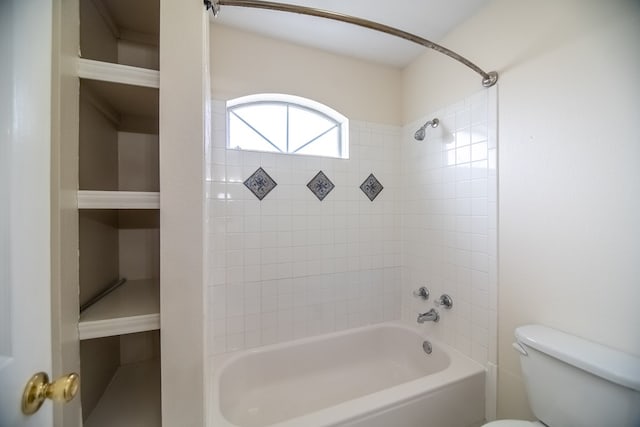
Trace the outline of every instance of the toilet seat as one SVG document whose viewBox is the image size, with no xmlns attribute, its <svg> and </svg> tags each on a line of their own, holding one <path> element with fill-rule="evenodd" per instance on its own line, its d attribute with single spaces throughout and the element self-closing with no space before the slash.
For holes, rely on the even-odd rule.
<svg viewBox="0 0 640 427">
<path fill-rule="evenodd" d="M 546 426 L 538 421 L 511 420 L 497 420 L 499 421 L 494 421 L 483 425 L 482 427 L 544 427 Z"/>
</svg>

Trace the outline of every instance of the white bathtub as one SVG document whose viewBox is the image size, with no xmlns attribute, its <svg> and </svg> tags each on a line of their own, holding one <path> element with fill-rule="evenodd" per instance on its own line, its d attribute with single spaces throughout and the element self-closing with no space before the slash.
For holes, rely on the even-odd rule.
<svg viewBox="0 0 640 427">
<path fill-rule="evenodd" d="M 481 425 L 484 419 L 485 372 L 483 367 L 443 344 L 432 341 L 434 351 L 428 356 L 423 350 L 422 344 L 425 339 L 418 330 L 396 323 L 386 323 L 220 356 L 213 364 L 212 402 L 209 406 L 209 427 L 323 427 L 328 426 L 373 427 L 465 427 Z"/>
</svg>

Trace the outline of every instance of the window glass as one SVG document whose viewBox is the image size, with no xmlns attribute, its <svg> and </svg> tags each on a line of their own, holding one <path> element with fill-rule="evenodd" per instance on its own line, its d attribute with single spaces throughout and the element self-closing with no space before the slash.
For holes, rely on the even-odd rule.
<svg viewBox="0 0 640 427">
<path fill-rule="evenodd" d="M 348 119 L 324 105 L 308 99 L 293 96 L 277 94 L 264 94 L 235 99 L 227 103 L 228 127 L 228 148 L 238 149 L 344 158 L 348 158 Z"/>
</svg>

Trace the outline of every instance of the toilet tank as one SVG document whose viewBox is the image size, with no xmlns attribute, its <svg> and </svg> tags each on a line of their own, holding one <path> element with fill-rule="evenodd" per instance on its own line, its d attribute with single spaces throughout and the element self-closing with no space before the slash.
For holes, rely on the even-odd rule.
<svg viewBox="0 0 640 427">
<path fill-rule="evenodd" d="M 517 340 L 514 346 L 520 353 L 520 359 L 530 405 L 533 412 L 538 419 L 550 427 L 640 427 L 640 358 L 554 329 L 539 325 L 529 325 L 516 328 L 515 333 Z"/>
</svg>

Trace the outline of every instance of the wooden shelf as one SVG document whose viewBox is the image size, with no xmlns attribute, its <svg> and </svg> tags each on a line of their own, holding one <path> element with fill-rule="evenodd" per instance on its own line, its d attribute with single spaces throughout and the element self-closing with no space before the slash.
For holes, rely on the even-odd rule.
<svg viewBox="0 0 640 427">
<path fill-rule="evenodd" d="M 139 86 L 153 88 L 159 88 L 160 80 L 159 71 L 124 65 L 92 60 L 88 59 L 78 58 L 78 77 L 85 79 Z"/>
<path fill-rule="evenodd" d="M 121 191 L 96 191 L 80 190 L 78 193 L 78 209 L 160 209 L 160 197 L 159 192 L 143 192 Z"/>
<path fill-rule="evenodd" d="M 139 363 L 124 365 L 118 368 L 112 380 L 95 408 L 84 423 L 84 427 L 107 427 L 120 426 L 161 427 L 160 361 L 154 360 Z"/>
<path fill-rule="evenodd" d="M 154 330 L 160 329 L 159 300 L 159 283 L 155 280 L 133 280 L 126 283 L 83 312 L 80 317 L 79 328 L 79 336 L 81 340 Z"/>
</svg>

